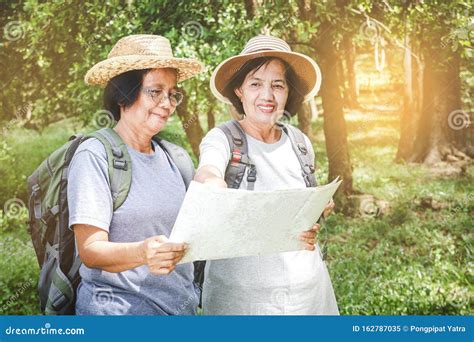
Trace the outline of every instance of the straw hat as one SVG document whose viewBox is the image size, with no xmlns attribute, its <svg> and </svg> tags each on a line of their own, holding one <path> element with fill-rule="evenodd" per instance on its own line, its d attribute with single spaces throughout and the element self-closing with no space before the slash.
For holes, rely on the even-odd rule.
<svg viewBox="0 0 474 342">
<path fill-rule="evenodd" d="M 122 38 L 117 42 L 108 55 L 107 59 L 100 62 L 93 66 L 87 73 L 85 77 L 86 84 L 95 85 L 106 86 L 109 80 L 122 73 L 132 70 L 150 69 L 159 68 L 173 68 L 177 69 L 177 83 L 185 80 L 199 73 L 204 69 L 204 65 L 197 60 L 174 57 L 169 40 L 164 37 L 157 35 L 132 35 Z"/>
<path fill-rule="evenodd" d="M 303 86 L 304 102 L 315 96 L 319 90 L 321 83 L 321 73 L 318 65 L 313 59 L 301 53 L 293 52 L 288 44 L 283 40 L 272 36 L 264 35 L 260 35 L 250 39 L 240 54 L 229 58 L 222 62 L 214 71 L 210 80 L 210 84 L 211 90 L 215 97 L 221 101 L 226 103 L 231 104 L 224 93 L 225 88 L 240 69 L 247 61 L 260 57 L 268 56 L 280 58 L 290 65 Z"/>
</svg>

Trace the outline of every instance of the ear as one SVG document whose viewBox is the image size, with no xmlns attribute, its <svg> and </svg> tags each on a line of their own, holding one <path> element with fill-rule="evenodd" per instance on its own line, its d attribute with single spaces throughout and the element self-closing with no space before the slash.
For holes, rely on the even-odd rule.
<svg viewBox="0 0 474 342">
<path fill-rule="evenodd" d="M 241 99 L 242 95 L 243 95 L 241 90 L 240 88 L 236 88 L 235 90 L 234 88 L 234 93 L 236 94 L 239 99 Z"/>
</svg>

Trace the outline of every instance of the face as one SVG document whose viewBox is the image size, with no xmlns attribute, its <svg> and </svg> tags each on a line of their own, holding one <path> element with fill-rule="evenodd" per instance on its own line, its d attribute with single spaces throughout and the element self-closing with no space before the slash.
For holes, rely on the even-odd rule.
<svg viewBox="0 0 474 342">
<path fill-rule="evenodd" d="M 244 80 L 240 88 L 235 89 L 235 93 L 242 101 L 244 111 L 246 115 L 245 119 L 253 122 L 258 125 L 273 125 L 283 115 L 288 96 L 289 90 L 285 75 L 285 66 L 280 60 L 273 60 L 258 69 L 249 73 Z"/>
<path fill-rule="evenodd" d="M 165 96 L 162 101 L 156 103 L 149 94 L 142 91 L 145 89 L 151 90 L 156 94 L 158 90 L 168 95 L 176 91 L 177 74 L 175 69 L 154 69 L 146 74 L 143 78 L 142 86 L 136 101 L 129 107 L 122 109 L 121 120 L 126 120 L 128 124 L 148 135 L 153 136 L 163 129 L 168 119 L 176 108 L 169 99 L 171 98 Z"/>
</svg>

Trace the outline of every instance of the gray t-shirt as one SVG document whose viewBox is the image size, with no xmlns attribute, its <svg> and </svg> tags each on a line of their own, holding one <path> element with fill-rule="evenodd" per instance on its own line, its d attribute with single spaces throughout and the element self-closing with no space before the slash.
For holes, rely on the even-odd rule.
<svg viewBox="0 0 474 342">
<path fill-rule="evenodd" d="M 91 138 L 80 145 L 71 161 L 68 186 L 68 199 L 70 215 L 69 226 L 76 224 L 88 224 L 107 231 L 111 242 L 137 242 L 156 235 L 169 236 L 185 194 L 185 185 L 177 167 L 161 147 L 154 143 L 155 152 L 151 154 L 143 154 L 127 146 L 132 162 L 132 182 L 128 196 L 123 205 L 114 212 L 109 183 L 107 158 L 104 146 L 96 139 Z M 151 315 L 182 314 L 194 314 L 198 303 L 198 296 L 193 281 L 193 266 L 191 262 L 177 266 L 170 275 L 162 276 L 151 274 L 146 265 L 118 273 L 113 273 L 81 266 L 80 273 L 82 279 L 77 292 L 76 313 L 80 315 L 116 314 Z"/>
<path fill-rule="evenodd" d="M 302 251 L 207 261 L 203 291 L 203 313 L 210 315 L 267 315 L 271 314 L 300 315 L 338 315 L 338 309 L 330 277 L 318 246 L 317 251 Z M 255 191 L 302 188 L 306 187 L 302 174 L 301 167 L 287 135 L 283 132 L 280 140 L 272 144 L 268 144 L 253 138 L 247 134 L 249 156 L 257 168 L 257 178 L 255 184 Z M 200 160 L 198 169 L 207 165 L 215 166 L 223 176 L 230 158 L 230 148 L 226 137 L 222 130 L 214 127 L 204 138 L 200 146 Z M 309 139 L 305 137 L 310 154 L 315 156 Z M 247 189 L 247 181 L 245 176 L 239 189 Z"/>
</svg>

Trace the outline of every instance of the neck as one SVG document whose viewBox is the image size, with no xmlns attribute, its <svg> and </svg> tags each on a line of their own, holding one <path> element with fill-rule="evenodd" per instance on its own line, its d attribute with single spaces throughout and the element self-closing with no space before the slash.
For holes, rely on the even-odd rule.
<svg viewBox="0 0 474 342">
<path fill-rule="evenodd" d="M 275 124 L 263 125 L 257 124 L 249 120 L 245 117 L 243 120 L 239 121 L 244 131 L 251 136 L 256 139 L 262 141 L 266 143 L 274 143 L 280 140 L 281 134 L 281 130 L 277 128 Z"/>
<path fill-rule="evenodd" d="M 114 129 L 119 135 L 126 144 L 139 152 L 148 154 L 152 154 L 153 150 L 151 146 L 151 142 L 152 136 L 148 135 L 141 130 L 135 128 L 130 125 L 128 125 L 122 120 L 120 120 L 114 128 Z"/>
</svg>

